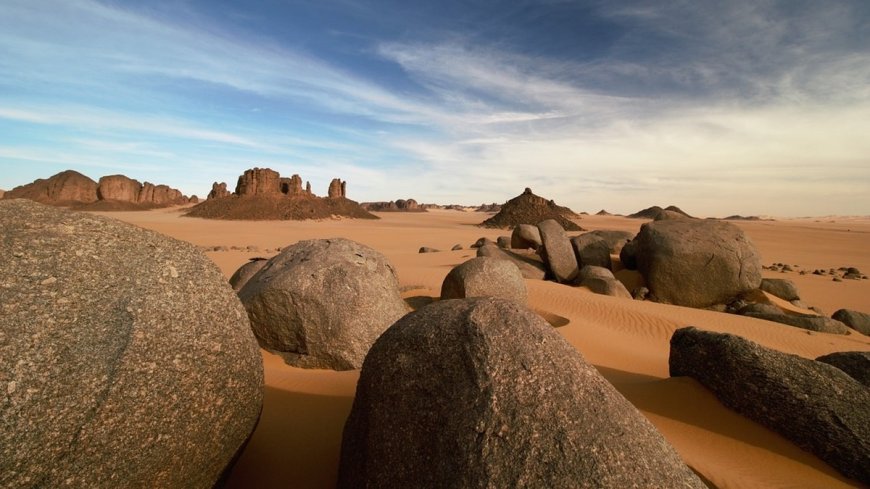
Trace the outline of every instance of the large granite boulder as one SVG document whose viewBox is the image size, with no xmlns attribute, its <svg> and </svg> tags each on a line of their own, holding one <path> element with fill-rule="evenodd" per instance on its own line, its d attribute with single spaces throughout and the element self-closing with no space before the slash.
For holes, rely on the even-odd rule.
<svg viewBox="0 0 870 489">
<path fill-rule="evenodd" d="M 259 272 L 252 277 L 238 293 L 248 313 L 254 333 L 262 347 L 279 355 L 289 364 L 300 367 L 345 370 L 360 368 L 365 356 L 377 337 L 408 310 L 400 295 L 398 280 L 394 268 L 384 256 L 367 246 L 342 238 L 302 241 L 287 247 L 267 262 Z"/>
<path fill-rule="evenodd" d="M 375 487 L 461 487 L 465 488 L 564 487 L 618 488 L 629 487 L 705 487 L 656 429 L 591 366 L 583 357 L 542 318 L 516 302 L 493 298 L 438 301 L 404 317 L 390 328 L 374 344 L 362 368 L 353 405 L 343 433 L 338 488 Z"/>
<path fill-rule="evenodd" d="M 542 245 L 539 251 L 552 275 L 558 283 L 570 283 L 575 279 L 579 271 L 577 261 L 571 244 L 564 229 L 556 220 L 549 219 L 541 222 L 537 226 L 541 235 Z"/>
<path fill-rule="evenodd" d="M 142 186 L 138 181 L 122 175 L 112 175 L 99 178 L 97 191 L 99 200 L 111 200 L 136 203 Z"/>
<path fill-rule="evenodd" d="M 586 287 L 591 291 L 597 294 L 632 299 L 632 295 L 627 289 L 624 284 L 615 278 L 612 272 L 608 269 L 603 267 L 587 265 L 580 269 L 576 282 L 579 286 Z"/>
<path fill-rule="evenodd" d="M 521 273 L 517 266 L 510 261 L 491 257 L 475 257 L 453 268 L 444 279 L 441 290 L 441 299 L 459 299 L 473 297 L 499 297 L 526 303 L 528 293 Z"/>
<path fill-rule="evenodd" d="M 866 351 L 850 351 L 846 352 L 836 352 L 818 357 L 816 361 L 823 362 L 838 368 L 865 386 L 870 388 L 870 352 Z"/>
<path fill-rule="evenodd" d="M 490 257 L 511 262 L 518 268 L 524 278 L 542 280 L 546 277 L 546 269 L 544 264 L 538 255 L 525 255 L 500 248 L 496 244 L 489 243 L 477 248 L 476 256 L 481 257 Z"/>
<path fill-rule="evenodd" d="M 772 429 L 823 460 L 844 474 L 866 484 L 870 482 L 870 390 L 842 371 L 827 364 L 772 350 L 735 335 L 705 331 L 692 327 L 678 329 L 672 337 L 669 363 L 671 376 L 690 376 L 712 391 L 723 404 L 745 416 Z"/>
<path fill-rule="evenodd" d="M 797 288 L 793 281 L 786 279 L 777 279 L 763 278 L 761 282 L 760 289 L 786 301 L 791 301 L 800 300 L 800 296 Z"/>
<path fill-rule="evenodd" d="M 839 309 L 832 315 L 832 319 L 839 321 L 851 328 L 865 335 L 870 336 L 870 314 L 853 310 L 845 309 Z"/>
<path fill-rule="evenodd" d="M 7 487 L 212 487 L 252 432 L 262 407 L 263 362 L 244 309 L 217 267 L 192 245 L 143 229 L 94 215 L 69 212 L 24 200 L 0 201 L 0 369 L 0 485 Z"/>
<path fill-rule="evenodd" d="M 513 230 L 511 236 L 511 242 L 510 247 L 514 249 L 526 249 L 530 248 L 536 250 L 541 247 L 542 244 L 540 232 L 537 227 L 537 226 L 529 224 L 518 224 Z"/>
<path fill-rule="evenodd" d="M 725 303 L 745 292 L 759 288 L 761 281 L 761 264 L 759 255 L 753 243 L 736 225 L 723 221 L 688 219 L 678 219 L 649 222 L 643 225 L 635 240 L 637 244 L 636 257 L 637 265 L 654 299 L 660 302 L 699 308 Z"/>
<path fill-rule="evenodd" d="M 610 253 L 610 247 L 604 239 L 598 236 L 586 233 L 582 235 L 571 238 L 570 241 L 575 254 L 578 267 L 582 269 L 585 266 L 594 266 L 612 269 Z"/>
<path fill-rule="evenodd" d="M 234 273 L 229 280 L 231 287 L 237 292 L 242 289 L 249 280 L 267 264 L 267 258 L 258 257 L 250 260 L 238 269 Z"/>
</svg>

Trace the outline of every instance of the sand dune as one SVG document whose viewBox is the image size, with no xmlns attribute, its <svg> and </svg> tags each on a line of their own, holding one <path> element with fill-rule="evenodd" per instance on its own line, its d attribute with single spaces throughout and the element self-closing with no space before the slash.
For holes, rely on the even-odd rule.
<svg viewBox="0 0 870 489">
<path fill-rule="evenodd" d="M 826 464 L 775 433 L 723 407 L 708 391 L 689 378 L 668 378 L 669 339 L 674 330 L 687 325 L 738 334 L 769 347 L 810 358 L 834 351 L 870 349 L 870 338 L 857 334 L 844 336 L 810 332 L 767 321 L 681 307 L 600 296 L 587 290 L 527 279 L 530 306 L 559 327 L 558 331 L 662 431 L 690 466 L 714 486 L 724 488 L 787 487 L 855 487 L 855 482 L 844 478 Z M 475 255 L 474 249 L 418 254 L 420 245 L 448 250 L 455 244 L 469 245 L 482 235 L 494 239 L 508 231 L 474 227 L 482 218 L 481 214 L 434 210 L 420 214 L 382 213 L 379 221 L 334 220 L 297 222 L 228 222 L 181 218 L 178 212 L 162 211 L 115 213 L 111 216 L 203 246 L 257 246 L 262 249 L 281 247 L 303 239 L 341 236 L 358 241 L 383 252 L 395 265 L 408 302 L 421 304 L 439 295 L 441 282 L 451 267 Z M 358 373 L 300 369 L 287 366 L 278 357 L 263 352 L 267 385 L 261 423 L 229 478 L 229 487 L 329 487 L 334 485 L 343 425 L 352 403 Z M 870 219 L 839 220 L 737 221 L 757 245 L 765 263 L 782 262 L 808 269 L 853 266 L 870 273 Z M 805 302 L 831 312 L 841 307 L 869 311 L 870 280 L 833 282 L 830 277 L 768 272 L 768 276 L 794 279 Z M 644 221 L 608 216 L 589 216 L 581 222 L 586 229 L 616 229 L 636 231 Z M 263 252 L 206 252 L 228 277 L 248 259 Z M 636 279 L 630 271 L 619 271 L 616 276 L 628 280 Z"/>
</svg>

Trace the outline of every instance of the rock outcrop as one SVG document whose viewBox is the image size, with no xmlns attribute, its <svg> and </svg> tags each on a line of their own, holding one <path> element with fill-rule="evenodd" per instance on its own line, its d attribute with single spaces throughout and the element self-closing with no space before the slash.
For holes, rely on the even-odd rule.
<svg viewBox="0 0 870 489">
<path fill-rule="evenodd" d="M 548 269 L 557 282 L 564 283 L 570 283 L 575 279 L 579 271 L 574 251 L 565 231 L 559 223 L 554 218 L 540 222 L 537 226 L 541 234 L 542 245 L 539 251 Z"/>
<path fill-rule="evenodd" d="M 248 313 L 254 333 L 262 347 L 279 355 L 289 364 L 306 368 L 322 368 L 341 370 L 360 368 L 365 356 L 375 339 L 388 327 L 408 311 L 400 295 L 398 280 L 394 268 L 384 256 L 371 248 L 343 238 L 302 241 L 285 248 L 252 277 L 238 293 Z"/>
<path fill-rule="evenodd" d="M 506 228 L 513 228 L 521 224 L 536 225 L 540 222 L 549 219 L 554 219 L 567 231 L 579 231 L 583 229 L 572 220 L 580 217 L 570 209 L 556 205 L 552 200 L 548 200 L 532 193 L 531 189 L 527 188 L 523 193 L 503 204 L 500 211 L 496 215 L 480 223 L 483 227 Z"/>
<path fill-rule="evenodd" d="M 772 350 L 735 335 L 711 332 L 689 327 L 677 330 L 672 337 L 669 363 L 671 376 L 690 376 L 710 390 L 726 406 L 749 418 L 770 428 L 823 460 L 844 474 L 865 484 L 870 483 L 870 390 L 842 371 L 827 364 Z"/>
<path fill-rule="evenodd" d="M 253 168 L 246 171 L 239 177 L 235 193 L 227 193 L 225 184 L 214 184 L 207 200 L 192 208 L 185 216 L 213 219 L 244 220 L 290 220 L 323 219 L 342 217 L 369 219 L 379 219 L 355 202 L 346 198 L 346 184 L 338 179 L 333 180 L 330 186 L 330 198 L 320 198 L 311 193 L 309 184 L 302 190 L 302 178 L 295 174 L 288 178 L 284 178 L 276 171 L 266 168 Z"/>
<path fill-rule="evenodd" d="M 72 170 L 66 170 L 46 179 L 38 179 L 29 184 L 13 188 L 4 194 L 4 199 L 10 199 L 23 198 L 50 205 L 61 205 L 84 204 L 92 203 L 98 201 L 97 190 L 97 183 L 88 177 Z"/>
<path fill-rule="evenodd" d="M 112 200 L 128 202 L 138 202 L 139 195 L 142 185 L 137 181 L 122 175 L 103 176 L 99 179 L 97 191 L 98 198 L 102 200 Z"/>
<path fill-rule="evenodd" d="M 627 217 L 631 218 L 646 219 L 656 219 L 664 211 L 676 213 L 688 218 L 693 218 L 691 216 L 676 206 L 671 205 L 665 208 L 664 209 L 658 206 L 653 206 L 629 215 Z M 669 216 L 665 215 L 665 219 Z M 675 217 L 674 215 L 669 217 Z"/>
<path fill-rule="evenodd" d="M 745 316 L 774 322 L 812 331 L 836 334 L 848 334 L 849 330 L 842 322 L 829 318 L 821 316 L 776 313 L 745 311 L 740 314 Z"/>
<path fill-rule="evenodd" d="M 491 257 L 475 257 L 455 267 L 447 274 L 442 284 L 441 293 L 441 299 L 461 299 L 473 297 L 498 297 L 525 303 L 528 295 L 523 276 L 517 266 L 510 261 Z"/>
<path fill-rule="evenodd" d="M 56 209 L 23 199 L 0 202 L 0 331 L 0 470 L 3 487 L 213 487 L 255 427 L 261 408 L 263 379 L 262 360 L 244 309 L 217 267 L 190 244 L 111 219 Z"/>
<path fill-rule="evenodd" d="M 492 298 L 438 301 L 404 317 L 384 333 L 373 346 L 362 368 L 353 405 L 344 430 L 338 479 L 338 488 L 377 487 L 462 487 L 466 488 L 551 487 L 658 487 L 705 488 L 656 429 L 565 340 L 545 320 L 516 302 Z"/>
<path fill-rule="evenodd" d="M 703 308 L 716 304 L 725 304 L 742 293 L 759 288 L 761 281 L 761 266 L 760 257 L 753 243 L 736 225 L 723 221 L 686 219 L 657 221 L 644 224 L 635 239 L 637 267 L 656 301 L 686 306 Z"/>
</svg>

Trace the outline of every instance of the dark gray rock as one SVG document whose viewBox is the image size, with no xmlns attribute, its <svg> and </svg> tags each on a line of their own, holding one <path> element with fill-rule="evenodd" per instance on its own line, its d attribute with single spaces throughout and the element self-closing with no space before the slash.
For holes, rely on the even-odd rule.
<svg viewBox="0 0 870 489">
<path fill-rule="evenodd" d="M 548 219 L 537 224 L 542 240 L 542 245 L 539 250 L 547 266 L 555 280 L 561 283 L 570 283 L 575 279 L 579 271 L 577 261 L 571 244 L 564 229 L 556 220 Z"/>
<path fill-rule="evenodd" d="M 233 274 L 229 280 L 229 282 L 234 291 L 238 292 L 247 282 L 254 275 L 266 264 L 267 258 L 252 258 L 248 263 L 243 265 Z"/>
<path fill-rule="evenodd" d="M 510 249 L 511 247 L 511 237 L 509 236 L 499 236 L 496 242 L 498 247 L 502 248 L 503 249 Z"/>
<path fill-rule="evenodd" d="M 510 261 L 491 257 L 475 257 L 453 268 L 444 279 L 441 290 L 441 299 L 460 299 L 472 297 L 498 297 L 523 302 L 527 301 L 527 289 L 521 273 L 517 266 Z"/>
<path fill-rule="evenodd" d="M 609 247 L 604 239 L 587 233 L 570 239 L 571 244 L 574 251 L 578 267 L 592 266 L 612 269 Z"/>
<path fill-rule="evenodd" d="M 546 269 L 544 264 L 537 255 L 524 255 L 507 250 L 502 249 L 497 246 L 492 244 L 488 244 L 477 249 L 477 257 L 490 257 L 503 260 L 507 260 L 517 266 L 524 278 L 542 280 L 546 277 Z"/>
<path fill-rule="evenodd" d="M 839 309 L 832 316 L 833 319 L 840 321 L 849 327 L 865 335 L 870 336 L 870 314 L 853 310 L 845 309 Z"/>
<path fill-rule="evenodd" d="M 862 384 L 866 387 L 870 388 L 870 352 L 866 351 L 851 351 L 847 352 L 837 352 L 821 356 L 815 359 L 818 361 L 823 362 L 838 368 Z"/>
<path fill-rule="evenodd" d="M 849 329 L 842 322 L 826 317 L 802 315 L 785 314 L 781 313 L 775 314 L 760 312 L 746 312 L 741 314 L 745 316 L 779 323 L 812 331 L 836 334 L 849 334 Z"/>
<path fill-rule="evenodd" d="M 796 285 L 790 279 L 775 279 L 763 278 L 760 287 L 762 290 L 787 301 L 801 300 Z"/>
<path fill-rule="evenodd" d="M 261 346 L 281 356 L 289 364 L 306 368 L 321 368 L 344 370 L 359 368 L 372 343 L 391 324 L 407 312 L 407 307 L 400 296 L 398 280 L 393 267 L 383 255 L 364 245 L 342 238 L 299 241 L 284 249 L 267 263 L 238 293 L 248 313 L 253 331 Z"/>
<path fill-rule="evenodd" d="M 464 247 L 460 244 L 455 244 L 451 249 L 451 251 L 456 251 L 464 249 L 462 248 Z"/>
<path fill-rule="evenodd" d="M 361 373 L 353 406 L 344 430 L 337 487 L 461 487 L 465 488 L 562 487 L 620 488 L 625 487 L 705 487 L 652 425 L 542 318 L 516 302 L 487 298 L 436 302 L 401 319 L 379 338 L 367 357 Z"/>
<path fill-rule="evenodd" d="M 263 362 L 241 304 L 220 270 L 193 245 L 111 219 L 57 209 L 23 199 L 0 202 L 0 438 L 0 487 L 212 487 L 254 429 L 262 404 Z"/>
<path fill-rule="evenodd" d="M 485 237 L 480 237 L 475 243 L 470 246 L 470 248 L 479 248 L 485 245 L 490 244 L 497 244 L 490 239 Z"/>
<path fill-rule="evenodd" d="M 435 248 L 423 246 L 424 247 L 419 248 L 418 253 L 431 253 L 440 252 L 440 250 Z"/>
<path fill-rule="evenodd" d="M 759 287 L 761 282 L 761 261 L 755 246 L 739 227 L 726 221 L 688 219 L 653 221 L 643 225 L 636 239 L 637 245 L 636 259 L 638 267 L 653 297 L 660 302 L 699 308 L 726 303 L 742 293 Z"/>
<path fill-rule="evenodd" d="M 635 234 L 627 231 L 609 230 L 596 230 L 583 234 L 586 235 L 593 235 L 604 239 L 608 246 L 611 254 L 619 254 L 626 243 L 632 240 Z"/>
<path fill-rule="evenodd" d="M 540 233 L 537 226 L 526 224 L 520 224 L 514 228 L 511 237 L 511 248 L 518 249 L 526 249 L 530 248 L 536 250 L 540 248 L 542 244 Z"/>
<path fill-rule="evenodd" d="M 690 376 L 712 391 L 723 404 L 739 413 L 768 427 L 825 461 L 845 475 L 870 484 L 870 390 L 838 369 L 826 364 L 769 349 L 735 335 L 710 332 L 689 327 L 677 330 L 672 337 L 669 363 L 671 376 Z"/>
<path fill-rule="evenodd" d="M 632 270 L 637 270 L 637 255 L 638 243 L 636 238 L 635 238 L 624 245 L 619 254 L 620 261 L 625 269 Z"/>
</svg>

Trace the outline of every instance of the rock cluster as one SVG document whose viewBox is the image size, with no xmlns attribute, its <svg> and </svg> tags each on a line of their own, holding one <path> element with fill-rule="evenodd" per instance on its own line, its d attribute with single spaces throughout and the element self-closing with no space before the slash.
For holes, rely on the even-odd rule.
<svg viewBox="0 0 870 489">
<path fill-rule="evenodd" d="M 337 487 L 341 488 L 374 487 L 593 487 L 664 487 L 701 488 L 705 487 L 643 415 L 623 397 L 546 321 L 516 302 L 493 298 L 438 301 L 404 317 L 379 337 L 363 364 L 351 413 L 344 428 Z"/>
<path fill-rule="evenodd" d="M 242 305 L 216 266 L 192 245 L 112 219 L 57 209 L 23 199 L 0 201 L 0 355 L 0 479 L 4 487 L 213 487 L 255 427 L 262 404 L 263 369 L 261 356 Z"/>
<path fill-rule="evenodd" d="M 426 212 L 426 209 L 420 205 L 415 199 L 399 199 L 395 201 L 383 202 L 365 202 L 360 205 L 365 209 L 369 211 L 382 212 Z"/>
<path fill-rule="evenodd" d="M 4 195 L 4 199 L 25 198 L 51 205 L 68 206 L 84 210 L 130 210 L 186 204 L 191 201 L 178 190 L 165 185 L 157 185 L 147 182 L 143 184 L 136 180 L 122 175 L 113 175 L 101 177 L 98 183 L 75 171 L 67 170 L 45 180 L 39 179 L 29 184 L 15 188 Z"/>
<path fill-rule="evenodd" d="M 480 226 L 487 227 L 503 228 L 508 227 L 512 228 L 521 224 L 537 225 L 538 223 L 548 219 L 555 219 L 563 229 L 570 231 L 578 231 L 583 229 L 572 220 L 580 217 L 570 209 L 556 205 L 552 200 L 548 200 L 532 193 L 531 189 L 527 188 L 523 193 L 503 204 L 499 212 L 494 216 L 482 222 Z"/>
<path fill-rule="evenodd" d="M 735 335 L 710 332 L 688 327 L 676 331 L 672 337 L 669 363 L 671 376 L 690 376 L 712 391 L 723 404 L 743 415 L 772 429 L 820 458 L 844 474 L 865 484 L 870 483 L 870 390 L 853 378 L 831 365 L 772 350 Z"/>
</svg>

